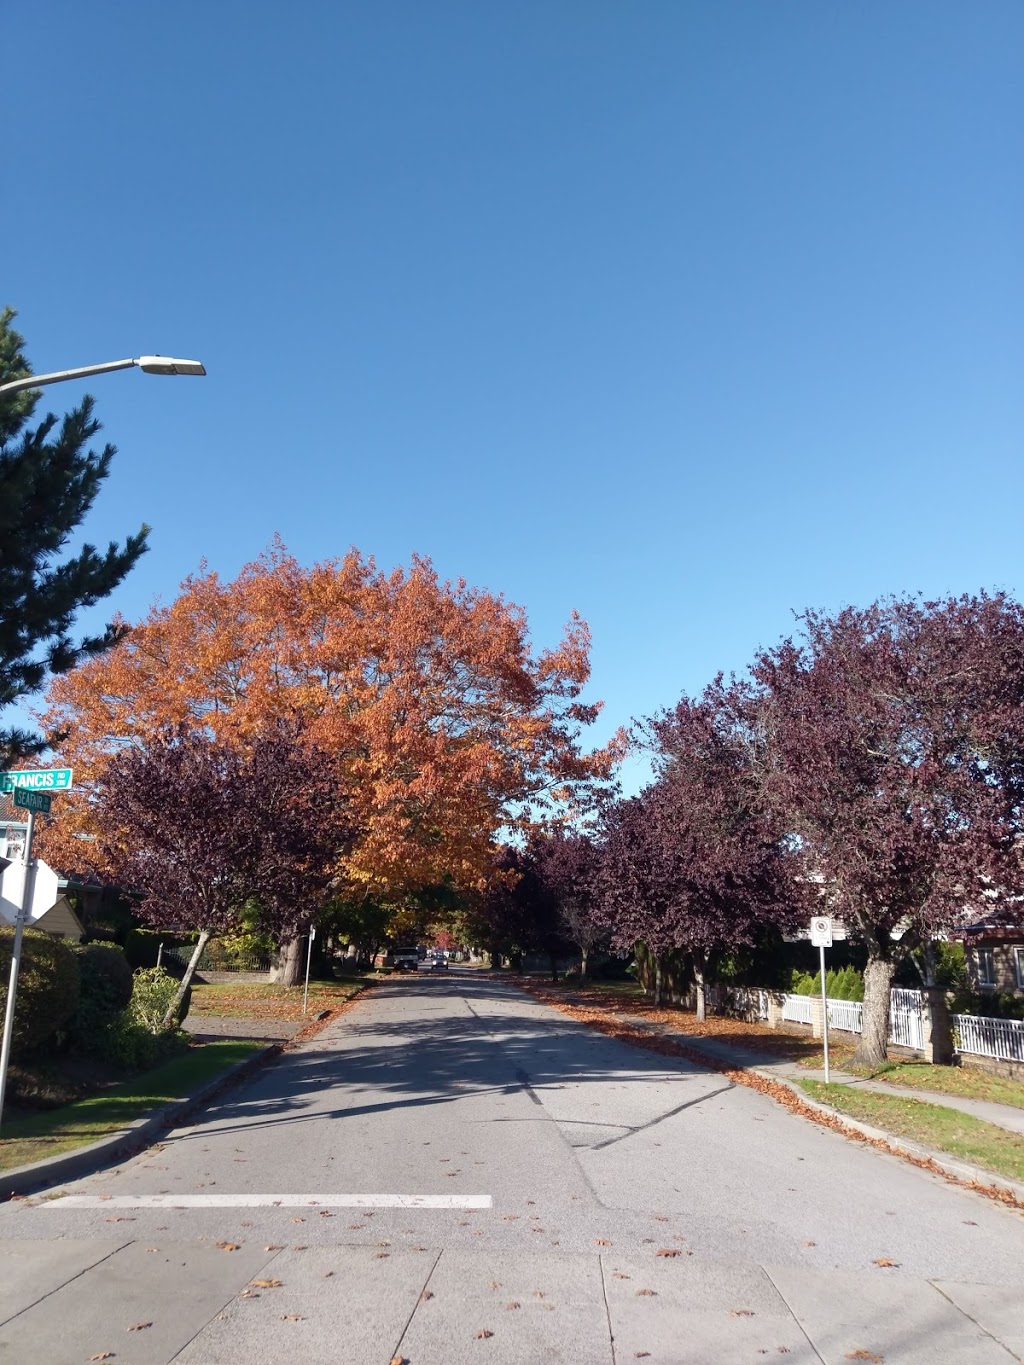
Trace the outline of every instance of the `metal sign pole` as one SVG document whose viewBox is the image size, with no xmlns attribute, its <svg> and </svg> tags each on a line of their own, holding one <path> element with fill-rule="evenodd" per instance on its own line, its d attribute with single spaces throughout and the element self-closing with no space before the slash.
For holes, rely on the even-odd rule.
<svg viewBox="0 0 1024 1365">
<path fill-rule="evenodd" d="M 28 813 L 28 824 L 22 864 L 24 873 L 20 908 L 16 921 L 2 1043 L 0 1047 L 0 1123 L 2 1123 L 3 1108 L 13 1032 L 14 1017 L 24 923 L 31 905 L 32 888 L 31 883 L 32 851 L 35 817 L 35 811 L 30 809 Z"/>
<path fill-rule="evenodd" d="M 830 1084 L 829 1040 L 828 1029 L 828 1013 L 825 960 L 825 947 L 822 943 L 819 948 L 820 957 L 822 1011 L 824 1053 L 824 1067 L 825 1083 Z"/>
<path fill-rule="evenodd" d="M 303 1013 L 305 1015 L 307 1011 L 312 946 L 315 935 L 315 928 L 311 927 L 308 934 L 307 941 L 307 960 L 306 964 L 304 992 Z"/>
</svg>

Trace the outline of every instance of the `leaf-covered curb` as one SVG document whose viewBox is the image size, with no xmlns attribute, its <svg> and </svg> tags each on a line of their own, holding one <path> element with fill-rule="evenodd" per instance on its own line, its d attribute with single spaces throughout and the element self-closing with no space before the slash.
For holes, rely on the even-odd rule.
<svg viewBox="0 0 1024 1365">
<path fill-rule="evenodd" d="M 953 1183 L 1024 1213 L 1024 1197 L 1006 1185 L 988 1183 L 983 1172 L 979 1177 L 960 1175 L 938 1155 L 923 1154 L 929 1149 L 912 1150 L 918 1146 L 844 1116 L 804 1095 L 796 1086 L 753 1069 L 738 1069 L 694 1047 L 624 1021 L 596 1007 L 569 1004 L 555 994 L 533 983 L 519 982 L 519 988 L 545 1004 L 618 1041 L 666 1056 L 676 1056 L 718 1072 L 734 1083 L 766 1095 L 800 1116 L 838 1133 L 848 1139 L 870 1145 Z M 979 1170 L 965 1162 L 957 1162 L 961 1167 Z"/>
</svg>

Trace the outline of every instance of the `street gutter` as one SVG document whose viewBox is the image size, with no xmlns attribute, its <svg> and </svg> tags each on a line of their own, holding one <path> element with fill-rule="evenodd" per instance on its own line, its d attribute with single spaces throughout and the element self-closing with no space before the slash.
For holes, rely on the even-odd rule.
<svg viewBox="0 0 1024 1365">
<path fill-rule="evenodd" d="M 627 1021 L 592 1004 L 573 1004 L 536 985 L 516 982 L 523 992 L 572 1016 L 577 1011 L 599 1018 L 580 1018 L 580 1022 L 629 1044 L 646 1047 L 645 1038 L 663 1044 L 653 1050 L 674 1055 L 711 1069 L 744 1086 L 759 1091 L 799 1115 L 857 1141 L 865 1142 L 960 1186 L 1024 1212 L 1024 1184 L 862 1122 L 811 1098 L 797 1083 L 758 1067 L 727 1061 L 702 1050 L 690 1035 L 678 1033 L 660 1025 L 648 1025 L 636 1020 Z M 602 1020 L 613 1026 L 607 1030 L 599 1028 Z"/>
<path fill-rule="evenodd" d="M 312 1021 L 290 1039 L 268 1044 L 212 1078 L 191 1095 L 173 1101 L 130 1123 L 124 1128 L 94 1142 L 51 1157 L 0 1172 L 0 1202 L 20 1197 L 55 1183 L 61 1183 L 94 1173 L 134 1155 L 153 1143 L 164 1132 L 178 1125 L 220 1093 L 236 1085 L 254 1071 L 288 1050 L 311 1039 L 331 1021 L 352 1006 L 365 989 L 362 985 L 336 1009 L 320 1011 Z"/>
</svg>

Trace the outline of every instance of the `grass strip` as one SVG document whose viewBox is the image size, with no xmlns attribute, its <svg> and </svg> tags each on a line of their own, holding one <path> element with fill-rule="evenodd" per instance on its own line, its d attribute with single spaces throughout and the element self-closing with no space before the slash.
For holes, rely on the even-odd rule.
<svg viewBox="0 0 1024 1365">
<path fill-rule="evenodd" d="M 800 1086 L 810 1097 L 842 1113 L 902 1138 L 909 1139 L 1014 1180 L 1024 1181 L 1024 1136 L 1003 1129 L 967 1114 L 921 1100 L 881 1094 L 802 1079 Z"/>
<path fill-rule="evenodd" d="M 263 1046 L 259 1041 L 228 1039 L 190 1048 L 188 1052 L 96 1095 L 51 1111 L 5 1125 L 0 1143 L 0 1171 L 56 1155 L 108 1136 L 162 1105 L 191 1096 L 198 1089 Z"/>
</svg>

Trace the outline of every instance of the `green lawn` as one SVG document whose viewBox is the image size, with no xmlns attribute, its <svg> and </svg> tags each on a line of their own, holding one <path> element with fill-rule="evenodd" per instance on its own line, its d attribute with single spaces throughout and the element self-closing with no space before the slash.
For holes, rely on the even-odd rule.
<svg viewBox="0 0 1024 1365">
<path fill-rule="evenodd" d="M 0 1170 L 12 1168 L 85 1145 L 117 1131 L 149 1111 L 173 1100 L 185 1098 L 222 1072 L 247 1057 L 263 1044 L 249 1040 L 224 1040 L 190 1048 L 187 1053 L 91 1097 L 51 1111 L 5 1124 L 0 1139 Z"/>
<path fill-rule="evenodd" d="M 957 1111 L 919 1100 L 885 1095 L 807 1080 L 799 1083 L 810 1097 L 847 1115 L 901 1137 L 909 1139 L 1015 1180 L 1024 1181 L 1024 1136 L 1007 1131 Z"/>
</svg>

